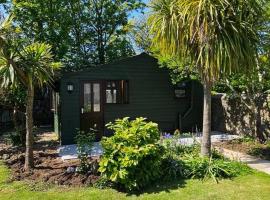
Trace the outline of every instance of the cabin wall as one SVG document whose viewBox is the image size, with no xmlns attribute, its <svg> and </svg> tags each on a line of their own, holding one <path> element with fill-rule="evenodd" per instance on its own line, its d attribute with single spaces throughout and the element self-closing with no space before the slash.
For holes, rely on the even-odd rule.
<svg viewBox="0 0 270 200">
<path fill-rule="evenodd" d="M 170 77 L 167 70 L 158 68 L 157 60 L 147 55 L 141 55 L 103 66 L 97 67 L 87 71 L 68 74 L 63 77 L 61 81 L 60 97 L 61 101 L 61 140 L 62 144 L 67 144 L 74 143 L 73 138 L 76 133 L 76 129 L 80 127 L 80 82 L 88 80 L 129 80 L 129 104 L 105 104 L 104 111 L 104 118 L 105 124 L 109 122 L 113 121 L 117 118 L 128 117 L 132 118 L 141 117 L 145 117 L 159 124 L 160 128 L 165 131 L 172 131 L 179 127 L 179 114 L 184 114 L 191 106 L 191 84 L 194 84 L 193 108 L 182 124 L 182 128 L 187 131 L 201 126 L 202 106 L 202 90 L 201 85 L 196 82 L 192 82 L 187 85 L 187 98 L 176 99 L 174 95 L 174 88 L 170 82 Z M 74 90 L 71 94 L 67 92 L 66 87 L 70 81 L 74 84 Z M 110 134 L 107 130 L 106 134 Z"/>
</svg>

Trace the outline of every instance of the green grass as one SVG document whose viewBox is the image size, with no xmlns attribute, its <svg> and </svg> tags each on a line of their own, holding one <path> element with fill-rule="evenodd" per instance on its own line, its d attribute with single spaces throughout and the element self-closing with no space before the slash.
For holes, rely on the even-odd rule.
<svg viewBox="0 0 270 200">
<path fill-rule="evenodd" d="M 270 176 L 265 174 L 256 172 L 245 176 L 240 176 L 232 180 L 224 180 L 217 184 L 212 180 L 208 180 L 203 182 L 199 180 L 194 180 L 180 181 L 168 184 L 164 184 L 161 188 L 157 186 L 147 190 L 143 194 L 135 195 L 121 193 L 111 189 L 101 190 L 93 188 L 70 188 L 51 186 L 46 186 L 42 184 L 32 184 L 24 182 L 9 182 L 8 179 L 10 171 L 0 162 L 0 199 L 3 200 L 10 199 L 8 200 L 18 199 L 23 200 L 27 199 L 40 200 L 69 200 L 92 199 L 90 200 L 101 199 L 114 199 L 118 200 L 125 199 L 153 199 L 157 200 L 162 199 L 168 200 L 175 199 L 209 200 L 222 199 L 227 200 L 231 199 L 236 200 L 249 200 L 256 199 L 256 200 L 263 199 L 268 200 L 270 196 Z"/>
</svg>

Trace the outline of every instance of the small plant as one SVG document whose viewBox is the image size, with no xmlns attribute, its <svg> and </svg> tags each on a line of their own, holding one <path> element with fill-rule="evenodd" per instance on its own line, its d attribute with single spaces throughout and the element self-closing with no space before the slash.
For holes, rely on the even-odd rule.
<svg viewBox="0 0 270 200">
<path fill-rule="evenodd" d="M 100 189 L 114 188 L 112 187 L 114 187 L 114 183 L 103 176 L 104 177 L 102 177 L 96 181 L 93 185 L 93 187 Z"/>
<path fill-rule="evenodd" d="M 177 137 L 181 135 L 181 133 L 179 129 L 176 129 L 174 132 L 174 136 L 178 136 Z"/>
<path fill-rule="evenodd" d="M 236 144 L 247 143 L 252 144 L 250 143 L 255 143 L 256 141 L 253 137 L 249 136 L 243 136 L 245 137 L 235 139 L 231 141 L 232 144 Z"/>
<path fill-rule="evenodd" d="M 11 144 L 13 146 L 23 146 L 25 145 L 25 141 L 26 137 L 25 138 L 26 133 L 24 128 L 23 130 L 20 130 L 12 132 L 7 133 L 7 137 L 6 139 L 8 144 Z"/>
<path fill-rule="evenodd" d="M 91 152 L 92 147 L 95 140 L 96 130 L 92 129 L 89 129 L 91 130 L 87 133 L 86 133 L 83 131 L 78 130 L 77 134 L 75 138 L 75 139 L 77 146 L 78 157 L 80 160 L 80 165 L 78 168 L 77 172 L 82 173 L 87 173 L 91 167 L 91 163 L 88 162 L 88 157 Z"/>
<path fill-rule="evenodd" d="M 230 178 L 238 175 L 245 171 L 249 168 L 241 164 L 227 160 L 219 153 L 215 150 L 212 150 L 212 154 L 211 158 L 201 157 L 200 154 L 200 145 L 196 142 L 191 145 L 186 145 L 180 144 L 177 138 L 172 138 L 168 139 L 163 139 L 161 142 L 165 150 L 165 154 L 163 158 L 162 164 L 162 168 L 165 173 L 163 175 L 165 179 L 174 179 L 178 177 L 189 178 L 195 178 L 202 179 L 211 178 L 217 182 L 221 178 Z"/>
<path fill-rule="evenodd" d="M 186 172 L 186 168 L 185 163 L 181 160 L 173 157 L 167 156 L 165 156 L 162 160 L 162 173 L 163 171 L 162 179 L 169 180 L 174 180 L 178 178 L 179 177 L 185 177 Z"/>
<path fill-rule="evenodd" d="M 250 149 L 247 153 L 250 155 L 262 158 L 263 159 L 270 160 L 270 148 L 269 144 L 264 144 L 266 145 L 260 144 L 258 144 L 258 143 L 253 146 L 252 145 Z"/>
<path fill-rule="evenodd" d="M 145 118 L 138 118 L 134 120 L 129 120 L 129 118 L 115 120 L 115 123 L 106 124 L 108 128 L 114 130 L 114 134 L 111 138 L 102 138 L 102 144 L 104 152 L 100 162 L 100 166 L 99 170 L 106 178 L 127 190 L 134 190 L 139 189 L 158 179 L 161 175 L 161 163 L 163 152 L 162 146 L 158 143 L 160 138 L 158 127 L 158 125 L 152 122 L 147 122 Z"/>
<path fill-rule="evenodd" d="M 200 147 L 198 143 L 194 140 L 192 145 L 185 145 L 181 143 L 180 144 L 179 138 L 180 140 L 180 135 L 173 135 L 175 136 L 167 137 L 163 137 L 165 138 L 161 140 L 161 144 L 166 150 L 166 154 L 172 156 L 170 157 L 181 156 L 185 154 L 195 153 L 199 153 L 200 149 Z"/>
<path fill-rule="evenodd" d="M 215 159 L 212 157 L 208 158 L 204 157 L 199 157 L 197 156 L 195 157 L 192 156 L 184 160 L 184 162 L 188 168 L 189 172 L 186 176 L 193 178 L 197 178 L 202 179 L 211 178 L 216 182 L 218 183 L 219 179 L 222 178 L 231 178 L 246 172 L 251 170 L 246 166 L 242 164 L 236 162 L 223 159 Z"/>
</svg>

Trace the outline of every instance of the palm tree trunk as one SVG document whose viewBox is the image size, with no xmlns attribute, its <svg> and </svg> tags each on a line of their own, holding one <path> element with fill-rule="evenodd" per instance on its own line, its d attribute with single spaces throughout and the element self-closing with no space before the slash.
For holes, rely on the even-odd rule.
<svg viewBox="0 0 270 200">
<path fill-rule="evenodd" d="M 33 154 L 33 105 L 34 93 L 34 89 L 32 85 L 30 85 L 27 90 L 27 95 L 26 114 L 26 144 L 25 163 L 25 171 L 29 171 L 30 170 L 34 167 Z"/>
<path fill-rule="evenodd" d="M 204 88 L 204 101 L 203 120 L 203 131 L 201 147 L 201 155 L 204 156 L 208 156 L 208 158 L 211 154 L 211 91 L 212 85 L 211 81 L 205 80 L 203 84 Z"/>
</svg>

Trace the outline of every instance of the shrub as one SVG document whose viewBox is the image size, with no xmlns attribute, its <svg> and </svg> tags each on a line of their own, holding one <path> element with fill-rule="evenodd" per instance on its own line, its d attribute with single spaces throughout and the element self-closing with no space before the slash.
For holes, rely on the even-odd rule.
<svg viewBox="0 0 270 200">
<path fill-rule="evenodd" d="M 114 131 L 114 135 L 109 138 L 102 138 L 102 144 L 104 153 L 101 159 L 99 171 L 110 180 L 127 190 L 135 190 L 144 187 L 161 176 L 161 160 L 163 152 L 163 148 L 158 142 L 160 138 L 158 127 L 158 125 L 152 122 L 146 122 L 146 118 L 139 118 L 130 121 L 129 118 L 115 120 L 115 123 L 106 124 L 108 128 Z"/>
<path fill-rule="evenodd" d="M 83 131 L 78 130 L 78 132 L 76 136 L 75 137 L 75 141 L 77 145 L 78 158 L 80 159 L 80 165 L 77 171 L 80 173 L 87 173 L 91 167 L 91 163 L 88 162 L 88 157 L 91 152 L 92 147 L 95 140 L 96 131 L 93 129 L 89 129 L 91 130 L 87 133 L 86 133 Z"/>
<path fill-rule="evenodd" d="M 180 177 L 185 177 L 186 172 L 186 168 L 185 163 L 181 160 L 173 157 L 167 156 L 165 156 L 162 160 L 162 179 L 165 180 L 172 180 L 176 179 Z"/>
<path fill-rule="evenodd" d="M 244 172 L 251 171 L 248 167 L 240 163 L 235 162 L 227 160 L 220 154 L 216 151 L 212 149 L 212 154 L 211 158 L 203 157 L 200 156 L 200 145 L 195 143 L 195 144 L 188 146 L 180 144 L 174 139 L 166 139 L 161 141 L 166 153 L 164 154 L 162 165 L 164 173 L 164 179 L 170 179 L 179 177 L 188 178 L 196 178 L 200 179 L 211 178 L 217 182 L 221 178 L 230 178 L 238 175 Z"/>
</svg>

